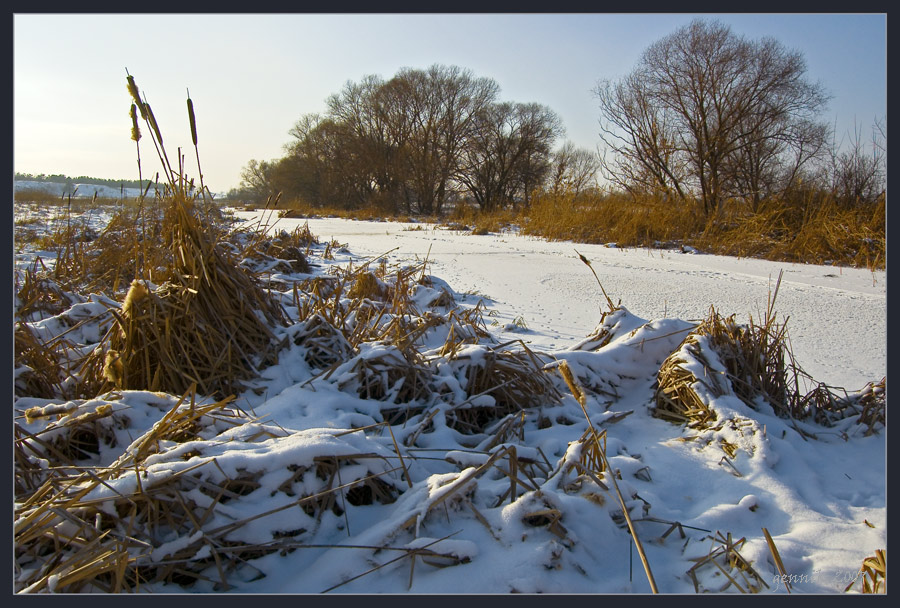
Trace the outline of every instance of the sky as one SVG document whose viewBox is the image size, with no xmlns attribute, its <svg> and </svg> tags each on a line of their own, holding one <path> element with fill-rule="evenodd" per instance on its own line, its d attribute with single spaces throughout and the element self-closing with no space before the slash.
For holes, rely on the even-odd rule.
<svg viewBox="0 0 900 608">
<path fill-rule="evenodd" d="M 189 90 L 196 114 L 200 162 L 205 184 L 218 193 L 239 186 L 241 171 L 251 159 L 271 160 L 283 157 L 291 128 L 303 114 L 326 111 L 326 97 L 372 73 L 388 79 L 403 67 L 426 68 L 433 64 L 456 65 L 498 82 L 502 101 L 543 103 L 556 112 L 564 123 L 567 139 L 584 148 L 598 150 L 600 112 L 592 91 L 601 79 L 617 79 L 631 71 L 646 47 L 697 17 L 720 20 L 738 34 L 755 40 L 768 35 L 805 56 L 808 80 L 821 82 L 833 98 L 820 118 L 835 127 L 838 142 L 859 129 L 865 141 L 875 120 L 887 118 L 887 14 L 602 14 L 36 14 L 13 14 L 14 171 L 130 180 L 138 178 L 137 149 L 130 137 L 130 98 L 126 89 L 126 70 L 134 77 L 156 115 L 171 162 L 181 147 L 188 176 L 199 174 L 191 139 L 185 100 Z M 147 136 L 141 142 L 141 168 L 145 179 L 161 167 Z"/>
</svg>

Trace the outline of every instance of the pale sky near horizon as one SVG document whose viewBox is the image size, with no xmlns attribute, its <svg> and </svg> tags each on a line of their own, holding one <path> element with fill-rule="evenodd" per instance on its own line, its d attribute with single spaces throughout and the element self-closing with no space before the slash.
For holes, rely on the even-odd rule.
<svg viewBox="0 0 900 608">
<path fill-rule="evenodd" d="M 14 171 L 118 179 L 137 179 L 136 149 L 130 138 L 129 97 L 126 88 L 126 67 L 155 111 L 171 161 L 180 145 L 189 177 L 197 174 L 185 103 L 188 88 L 197 114 L 200 157 L 205 183 L 216 193 L 239 185 L 241 170 L 250 159 L 271 160 L 283 156 L 291 127 L 303 114 L 325 111 L 325 99 L 347 83 L 373 73 L 388 79 L 403 67 L 425 68 L 433 64 L 456 65 L 498 82 L 502 101 L 543 103 L 561 115 L 569 141 L 595 151 L 599 143 L 599 109 L 591 91 L 599 80 L 625 76 L 649 45 L 697 17 L 719 20 L 750 40 L 770 36 L 805 55 L 808 80 L 821 82 L 833 97 L 821 119 L 836 127 L 837 138 L 852 136 L 855 124 L 868 140 L 874 120 L 887 118 L 887 14 L 553 14 L 18 14 L 13 15 Z M 146 132 L 141 144 L 143 177 L 148 178 L 160 168 Z"/>
</svg>

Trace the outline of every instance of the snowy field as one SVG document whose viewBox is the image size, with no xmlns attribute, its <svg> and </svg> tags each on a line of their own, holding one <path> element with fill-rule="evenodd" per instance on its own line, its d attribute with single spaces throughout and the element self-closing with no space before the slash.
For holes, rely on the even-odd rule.
<svg viewBox="0 0 900 608">
<path fill-rule="evenodd" d="M 72 183 L 74 194 L 80 198 L 89 198 L 95 196 L 103 198 L 136 198 L 142 193 L 138 188 L 118 188 L 105 185 L 78 183 Z M 14 185 L 16 191 L 32 191 L 45 192 L 52 195 L 62 197 L 66 192 L 66 183 L 17 180 Z"/>
<path fill-rule="evenodd" d="M 431 281 L 417 286 L 412 301 L 436 323 L 423 333 L 418 350 L 426 385 L 413 389 L 389 376 L 388 361 L 400 351 L 380 342 L 364 342 L 326 371 L 310 363 L 309 321 L 273 330 L 288 346 L 234 404 L 255 418 L 242 424 L 200 419 L 197 438 L 182 443 L 164 442 L 142 462 L 141 479 L 128 470 L 96 487 L 84 498 L 103 505 L 162 484 L 180 484 L 183 498 L 196 502 L 200 532 L 161 529 L 142 558 L 158 564 L 177 558 L 208 564 L 203 579 L 186 587 L 158 583 L 141 587 L 143 592 L 285 594 L 304 593 L 575 593 L 586 594 L 727 592 L 840 594 L 856 580 L 864 559 L 887 547 L 886 428 L 870 434 L 854 415 L 827 426 L 782 418 L 765 402 L 752 407 L 732 394 L 695 389 L 717 417 L 717 424 L 693 429 L 652 416 L 657 372 L 711 307 L 742 322 L 761 319 L 780 272 L 784 274 L 774 309 L 787 324 L 795 361 L 818 382 L 855 392 L 886 377 L 886 273 L 826 266 L 798 265 L 679 252 L 547 242 L 510 233 L 477 236 L 424 224 L 312 219 L 307 224 L 322 244 L 310 250 L 311 275 L 328 275 L 383 255 L 398 267 L 427 260 Z M 119 462 L 178 400 L 178 395 L 122 390 L 85 402 L 57 404 L 26 398 L 15 401 L 18 424 L 49 441 L 63 426 L 47 417 L 21 416 L 26 408 L 63 408 L 70 417 L 105 411 L 115 440 L 101 449 L 96 466 Z M 497 354 L 522 353 L 521 340 L 537 359 L 533 381 L 553 385 L 528 408 L 501 418 L 485 432 L 469 434 L 459 422 L 462 412 L 500 405 L 502 385 L 474 396 L 464 390 L 473 373 L 490 365 L 527 361 Z M 481 302 L 490 336 L 448 355 L 444 350 L 453 313 L 473 309 Z M 114 302 L 95 296 L 64 314 L 32 321 L 35 333 L 47 339 L 72 326 L 72 319 L 99 319 Z M 329 487 L 343 486 L 330 510 L 315 512 L 307 506 L 326 481 L 313 470 L 335 463 Z M 280 548 L 223 571 L 220 557 L 237 543 Z M 589 260 L 608 296 L 623 309 L 606 318 L 609 342 L 602 346 L 588 343 L 608 306 L 596 279 L 577 253 Z M 587 470 L 590 429 L 602 434 L 608 468 L 599 475 Z M 247 490 L 215 504 L 203 488 L 227 487 L 238 478 Z M 99 341 L 101 321 L 91 321 L 68 335 L 86 345 Z M 588 392 L 581 405 L 558 373 L 567 366 Z M 361 382 L 377 382 L 380 369 L 385 388 L 382 399 L 366 398 Z M 290 315 L 299 315 L 297 295 L 288 289 L 280 296 Z M 308 221 L 280 219 L 271 230 L 290 232 Z M 784 567 L 777 566 L 763 529 L 769 533 Z M 347 246 L 324 255 L 324 243 L 334 240 Z M 349 486 L 374 479 L 366 495 Z M 259 213 L 235 212 L 238 218 L 257 223 Z M 311 276 L 276 275 L 286 283 Z M 638 540 L 629 534 L 627 511 Z M 386 426 L 389 414 L 401 420 Z"/>
<path fill-rule="evenodd" d="M 446 282 L 466 302 L 485 298 L 499 325 L 492 327 L 500 342 L 522 338 L 534 350 L 559 353 L 576 345 L 592 332 L 606 306 L 596 280 L 574 250 L 589 259 L 608 295 L 640 320 L 665 320 L 661 334 L 678 327 L 678 322 L 704 319 L 712 305 L 725 316 L 734 313 L 739 321 L 762 318 L 780 270 L 785 271 L 775 306 L 783 322 L 786 317 L 794 355 L 800 366 L 818 381 L 856 391 L 886 375 L 886 273 L 675 252 L 551 242 L 509 234 L 478 236 L 423 225 L 311 218 L 308 227 L 324 241 L 335 238 L 361 260 L 387 253 L 393 261 L 431 260 L 430 273 Z M 634 473 L 647 466 L 649 482 L 633 475 L 625 478 L 654 518 L 748 539 L 740 554 L 753 562 L 771 587 L 765 591 L 783 593 L 784 585 L 772 583 L 776 570 L 760 528 L 766 527 L 773 536 L 788 574 L 798 575 L 793 592 L 831 593 L 843 591 L 864 557 L 886 544 L 885 435 L 845 440 L 824 431 L 817 442 L 805 441 L 783 420 L 742 409 L 740 414 L 753 418 L 758 432 L 740 441 L 749 448 L 735 463 L 742 476 L 737 478 L 718 462 L 722 454 L 678 443 L 683 430 L 645 415 L 649 392 L 637 382 L 634 390 L 606 412 L 642 412 L 609 426 L 612 458 Z M 583 505 L 564 505 L 585 514 L 570 525 L 578 549 L 562 549 L 552 533 L 526 541 L 527 530 L 510 525 L 526 506 L 515 504 L 498 515 L 507 526 L 500 541 L 490 538 L 478 524 L 452 538 L 473 554 L 471 563 L 422 575 L 410 590 L 422 592 L 650 592 L 636 553 L 632 555 L 627 534 L 596 522 Z M 682 540 L 650 541 L 645 548 L 658 587 L 662 592 L 690 593 L 694 590 L 685 573 L 694 558 L 707 555 L 713 542 L 695 528 Z M 344 552 L 323 556 L 312 579 L 288 577 L 282 586 L 259 585 L 254 591 L 314 592 L 317 576 L 334 580 L 335 569 L 351 574 Z M 341 588 L 347 591 L 405 591 L 406 569 L 392 576 L 380 572 Z M 548 438 L 540 444 L 546 453 L 564 454 L 564 445 L 582 431 Z M 638 533 L 657 540 L 667 530 L 667 525 L 645 522 Z M 279 219 L 273 229 L 290 231 L 308 220 Z M 432 540 L 455 531 L 446 519 L 438 529 L 426 532 Z M 384 531 L 374 523 L 368 532 L 377 537 Z M 715 590 L 715 575 L 706 590 Z"/>
<path fill-rule="evenodd" d="M 640 318 L 697 320 L 706 317 L 712 305 L 724 316 L 734 314 L 739 322 L 762 319 L 780 271 L 785 271 L 774 308 L 781 322 L 787 321 L 794 355 L 802 368 L 818 381 L 855 391 L 886 375 L 886 271 L 787 263 L 660 250 L 618 248 L 544 240 L 510 234 L 475 235 L 439 229 L 432 225 L 353 221 L 338 219 L 309 219 L 310 230 L 324 240 L 335 238 L 361 258 L 391 252 L 390 258 L 412 260 L 429 256 L 432 274 L 446 281 L 457 292 L 486 296 L 505 324 L 522 317 L 529 331 L 515 333 L 540 349 L 566 349 L 592 332 L 606 304 L 595 278 L 579 260 L 576 250 L 590 260 L 608 296 Z M 290 231 L 308 220 L 273 219 L 274 229 Z M 257 214 L 238 212 L 238 217 L 259 219 Z"/>
</svg>

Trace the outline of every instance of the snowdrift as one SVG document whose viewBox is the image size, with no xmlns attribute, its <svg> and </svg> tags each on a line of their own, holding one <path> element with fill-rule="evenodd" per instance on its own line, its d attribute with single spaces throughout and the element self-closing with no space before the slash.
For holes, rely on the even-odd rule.
<svg viewBox="0 0 900 608">
<path fill-rule="evenodd" d="M 17 271 L 15 387 L 15 588 L 17 592 L 290 593 L 552 593 L 839 592 L 862 589 L 861 562 L 886 545 L 885 382 L 873 382 L 856 392 L 837 391 L 806 378 L 785 347 L 784 332 L 771 315 L 759 325 L 737 323 L 713 311 L 705 322 L 641 318 L 610 302 L 595 331 L 567 349 L 536 350 L 524 339 L 500 341 L 485 321 L 492 312 L 428 273 L 428 258 L 391 262 L 388 255 L 360 259 L 338 242 L 322 243 L 306 229 L 252 233 L 235 229 L 227 241 L 205 241 L 201 228 L 185 217 L 174 285 L 136 281 L 123 302 L 97 294 L 77 294 L 23 266 Z M 35 306 L 34 291 L 56 294 L 53 307 Z M 256 343 L 236 341 L 240 332 L 252 333 Z"/>
</svg>

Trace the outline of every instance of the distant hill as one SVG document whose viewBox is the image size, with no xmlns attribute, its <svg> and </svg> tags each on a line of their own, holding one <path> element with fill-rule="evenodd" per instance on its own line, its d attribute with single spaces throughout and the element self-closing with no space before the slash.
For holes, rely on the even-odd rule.
<svg viewBox="0 0 900 608">
<path fill-rule="evenodd" d="M 95 196 L 103 198 L 132 198 L 140 196 L 142 189 L 138 180 L 118 180 L 94 178 L 82 176 L 73 178 L 63 175 L 36 175 L 16 173 L 14 183 L 15 191 L 38 191 L 61 197 L 71 195 L 76 198 L 91 198 Z M 155 191 L 152 184 L 147 194 L 152 196 Z M 145 188 L 151 181 L 147 180 L 144 184 Z M 215 198 L 220 197 L 214 193 Z"/>
<path fill-rule="evenodd" d="M 108 185 L 77 183 L 79 182 L 60 182 L 25 180 L 17 179 L 15 181 L 15 191 L 39 191 L 62 197 L 70 194 L 77 198 L 83 197 L 91 198 L 95 195 L 102 198 L 131 198 L 140 196 L 142 190 L 138 187 L 128 188 L 113 187 Z"/>
</svg>

